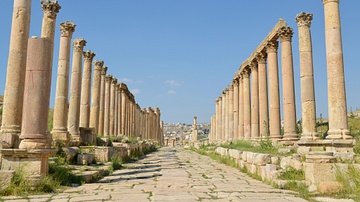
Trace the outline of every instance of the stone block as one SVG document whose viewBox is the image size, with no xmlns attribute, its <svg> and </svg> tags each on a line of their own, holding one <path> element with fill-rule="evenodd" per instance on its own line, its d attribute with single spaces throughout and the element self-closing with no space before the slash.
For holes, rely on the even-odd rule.
<svg viewBox="0 0 360 202">
<path fill-rule="evenodd" d="M 238 150 L 234 149 L 229 149 L 228 152 L 230 157 L 236 159 L 240 159 L 240 156 L 242 152 Z"/>
<path fill-rule="evenodd" d="M 271 159 L 271 164 L 278 165 L 280 162 L 280 158 L 277 156 L 272 156 Z"/>
<path fill-rule="evenodd" d="M 67 148 L 62 148 L 62 149 L 66 156 L 66 161 L 69 162 L 73 162 L 73 161 L 76 156 L 80 151 L 80 148 L 78 147 L 65 147 Z"/>
<path fill-rule="evenodd" d="M 2 191 L 8 187 L 11 182 L 12 179 L 15 173 L 15 171 L 13 170 L 1 170 L 0 173 L 0 191 Z"/>
<path fill-rule="evenodd" d="M 4 149 L 17 148 L 20 142 L 19 137 L 18 135 L 14 134 L 9 134 L 3 133 L 5 134 L 1 134 L 0 139 L 1 143 L 0 141 L 0 149 Z"/>
<path fill-rule="evenodd" d="M 110 161 L 113 154 L 113 147 L 95 147 L 95 159 L 98 161 L 103 163 L 108 162 Z"/>
<path fill-rule="evenodd" d="M 277 166 L 273 164 L 266 164 L 265 169 L 266 175 L 266 179 L 270 181 L 276 178 L 277 168 Z"/>
<path fill-rule="evenodd" d="M 89 165 L 93 163 L 94 162 L 95 154 L 89 153 L 80 153 L 82 154 L 78 154 L 77 159 L 77 165 Z"/>
<path fill-rule="evenodd" d="M 318 187 L 319 186 L 321 182 L 336 182 L 336 174 L 337 170 L 335 164 L 333 163 L 308 163 L 306 162 L 304 166 L 305 168 L 305 180 L 310 183 L 309 184 L 309 191 L 317 191 Z"/>
<path fill-rule="evenodd" d="M 281 154 L 286 154 L 291 153 L 291 149 L 289 148 L 281 148 L 277 150 L 279 151 L 278 152 Z"/>
<path fill-rule="evenodd" d="M 270 158 L 271 159 L 269 154 L 255 154 L 254 160 L 253 162 L 255 165 L 264 166 L 270 162 Z"/>
<path fill-rule="evenodd" d="M 257 166 L 257 170 L 258 174 L 264 182 L 265 179 L 266 181 L 266 166 Z"/>
<path fill-rule="evenodd" d="M 117 155 L 120 159 L 125 160 L 128 156 L 127 148 L 123 146 L 114 146 L 113 149 L 113 155 Z"/>
<path fill-rule="evenodd" d="M 247 160 L 247 156 L 248 154 L 246 153 L 249 153 L 244 151 L 241 155 L 241 159 L 246 162 Z"/>
<path fill-rule="evenodd" d="M 297 153 L 301 155 L 305 155 L 309 153 L 310 151 L 310 147 L 302 146 L 300 146 L 299 148 L 298 146 Z"/>
<path fill-rule="evenodd" d="M 80 132 L 81 144 L 86 145 L 94 145 L 96 144 L 95 140 L 96 141 L 94 132 L 94 128 L 85 128 L 81 127 L 79 128 Z"/>
<path fill-rule="evenodd" d="M 67 132 L 52 132 L 51 135 L 52 133 L 53 142 L 52 140 L 52 145 L 56 146 L 60 146 L 67 147 L 70 145 L 70 134 Z"/>
<path fill-rule="evenodd" d="M 342 161 L 346 161 L 353 162 L 354 160 L 354 156 L 356 155 L 352 152 L 336 152 L 335 154 L 334 152 L 334 157 L 340 159 Z"/>
<path fill-rule="evenodd" d="M 301 170 L 303 169 L 303 165 L 302 162 L 297 159 L 293 159 L 292 157 L 285 157 L 281 159 L 280 163 L 280 167 L 285 170 L 286 170 L 290 167 L 295 169 L 296 170 Z"/>
</svg>

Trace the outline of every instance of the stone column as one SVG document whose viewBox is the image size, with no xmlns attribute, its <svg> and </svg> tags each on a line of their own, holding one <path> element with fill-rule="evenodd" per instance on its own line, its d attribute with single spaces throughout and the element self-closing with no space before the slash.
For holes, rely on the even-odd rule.
<svg viewBox="0 0 360 202">
<path fill-rule="evenodd" d="M 279 31 L 280 40 L 281 44 L 281 51 L 282 73 L 283 96 L 284 126 L 284 134 L 283 139 L 285 140 L 294 141 L 298 140 L 298 136 L 296 130 L 296 114 L 295 99 L 294 76 L 293 68 L 292 49 L 292 45 L 291 41 L 293 34 L 293 29 L 289 27 L 282 27 Z"/>
<path fill-rule="evenodd" d="M 310 30 L 311 22 L 313 18 L 312 14 L 302 12 L 296 16 L 296 21 L 298 24 L 299 46 L 300 62 L 300 73 L 301 89 L 302 111 L 302 131 L 301 140 L 313 140 L 318 139 L 318 135 L 316 131 L 316 105 L 315 100 L 314 77 L 313 68 L 312 45 L 311 34 Z"/>
<path fill-rule="evenodd" d="M 105 90 L 104 107 L 104 137 L 109 137 L 110 131 L 110 101 L 111 87 L 111 83 L 113 79 L 112 75 L 106 75 L 105 80 Z"/>
<path fill-rule="evenodd" d="M 244 107 L 244 139 L 249 140 L 251 136 L 251 110 L 250 91 L 250 77 L 251 71 L 249 68 L 245 68 L 243 72 L 243 95 L 244 103 L 243 101 Z"/>
<path fill-rule="evenodd" d="M 234 112 L 233 117 L 234 123 L 233 121 L 234 129 L 233 136 L 233 140 L 237 140 L 239 135 L 239 82 L 238 78 L 235 78 L 233 81 L 233 88 L 234 86 L 233 93 L 233 98 Z"/>
<path fill-rule="evenodd" d="M 156 124 L 157 138 L 159 142 L 161 142 L 161 138 L 160 127 L 160 119 L 161 113 L 160 115 L 160 110 L 161 109 L 157 108 L 156 107 L 155 112 L 157 116 Z"/>
<path fill-rule="evenodd" d="M 262 139 L 267 138 L 268 138 L 269 134 L 269 124 L 268 103 L 268 99 L 267 78 L 266 59 L 267 57 L 266 52 L 260 52 L 262 53 L 258 53 L 257 57 L 258 67 L 258 71 L 259 91 L 259 132 Z"/>
<path fill-rule="evenodd" d="M 198 137 L 197 124 L 197 118 L 198 117 L 194 116 L 193 127 L 192 138 L 192 142 L 194 142 L 198 141 Z"/>
<path fill-rule="evenodd" d="M 351 139 L 350 132 L 348 129 L 347 110 L 344 70 L 341 29 L 340 19 L 339 4 L 339 0 L 323 0 L 325 19 L 325 27 L 326 49 L 327 70 L 328 84 L 328 106 L 329 128 L 327 139 Z"/>
<path fill-rule="evenodd" d="M 229 129 L 228 140 L 233 140 L 234 138 L 234 88 L 232 84 L 230 84 L 228 89 L 229 93 L 229 125 Z"/>
<path fill-rule="evenodd" d="M 119 93 L 120 89 L 118 88 L 120 88 L 118 83 L 116 83 L 115 89 L 115 93 L 114 95 L 115 97 L 114 106 L 115 104 L 114 108 L 115 106 L 114 114 L 115 112 L 114 117 L 114 135 L 117 136 L 118 136 L 119 132 L 118 134 L 118 128 L 119 118 L 118 114 L 119 110 Z"/>
<path fill-rule="evenodd" d="M 279 89 L 278 66 L 278 55 L 277 57 L 278 42 L 276 41 L 269 41 L 267 45 L 268 61 L 268 72 L 269 79 L 270 101 L 270 116 L 269 120 L 270 122 L 269 126 L 270 132 L 270 139 L 275 140 L 279 139 L 281 138 L 280 125 L 280 100 Z"/>
<path fill-rule="evenodd" d="M 237 139 L 244 139 L 244 92 L 243 83 L 243 79 L 244 77 L 242 72 L 239 77 L 239 138 Z"/>
<path fill-rule="evenodd" d="M 117 103 L 118 107 L 117 107 L 118 109 L 117 114 L 118 112 L 117 118 L 118 116 L 117 125 L 117 133 L 119 136 L 121 133 L 122 135 L 121 130 L 122 114 L 121 116 L 122 112 L 122 106 L 121 102 L 122 104 L 121 88 L 121 83 L 118 83 L 117 86 Z"/>
<path fill-rule="evenodd" d="M 101 74 L 100 91 L 100 98 L 99 113 L 98 130 L 98 134 L 103 135 L 104 135 L 104 122 L 105 104 L 105 94 L 106 78 L 107 69 L 109 69 L 105 66 L 103 66 L 101 70 Z"/>
<path fill-rule="evenodd" d="M 101 74 L 104 63 L 104 61 L 100 60 L 95 60 L 94 63 L 94 75 L 92 87 L 92 91 L 91 95 L 92 95 L 91 101 L 90 120 L 90 128 L 94 128 L 94 132 L 95 134 L 99 134 L 98 126 L 99 124 L 100 101 L 101 97 L 100 92 L 101 94 Z"/>
<path fill-rule="evenodd" d="M 73 41 L 73 49 L 72 72 L 71 80 L 70 95 L 70 100 L 68 116 L 68 126 L 69 132 L 71 136 L 71 140 L 76 144 L 80 143 L 79 119 L 80 113 L 80 103 L 81 91 L 82 63 L 83 47 L 86 46 L 86 41 L 82 38 L 78 38 Z"/>
<path fill-rule="evenodd" d="M 50 135 L 47 132 L 48 114 L 50 98 L 50 88 L 49 83 L 51 72 L 50 50 L 51 46 L 50 40 L 46 38 L 39 38 L 34 37 L 34 38 L 29 39 L 28 47 L 29 49 L 27 59 L 24 98 L 24 107 L 22 127 L 20 138 L 22 140 L 19 146 L 20 149 L 50 149 L 52 140 Z"/>
<path fill-rule="evenodd" d="M 216 135 L 216 139 L 217 141 L 221 140 L 222 124 L 222 98 L 220 95 L 216 101 L 216 105 L 217 109 L 216 114 L 217 118 L 216 121 L 217 119 Z"/>
<path fill-rule="evenodd" d="M 13 13 L 11 29 L 9 53 L 8 60 L 6 78 L 6 84 L 4 94 L 2 118 L 1 135 L 2 133 L 1 139 L 11 147 L 18 147 L 18 137 L 21 131 L 22 109 L 23 105 L 24 87 L 28 41 L 30 26 L 30 22 L 31 0 L 14 0 Z"/>
<path fill-rule="evenodd" d="M 229 108 L 230 104 L 229 100 L 230 102 L 229 96 L 230 98 L 229 93 L 229 88 L 226 88 L 225 91 L 225 127 L 224 136 L 224 140 L 227 141 L 229 140 L 229 113 L 230 115 Z"/>
<path fill-rule="evenodd" d="M 252 62 L 251 65 L 252 80 L 251 87 L 251 139 L 255 140 L 258 139 L 259 139 L 259 94 L 258 75 L 258 63 L 256 62 Z"/>
<path fill-rule="evenodd" d="M 90 93 L 91 85 L 92 64 L 93 57 L 94 58 L 95 57 L 95 53 L 94 53 L 89 50 L 83 53 L 84 57 L 84 68 L 83 72 L 81 90 L 80 111 L 80 127 L 87 128 L 89 128 L 90 118 L 90 101 L 91 91 Z"/>
<path fill-rule="evenodd" d="M 121 83 L 121 133 L 124 137 L 126 134 L 126 115 L 127 97 L 126 92 L 127 88 L 125 84 L 123 83 Z"/>
<path fill-rule="evenodd" d="M 226 123 L 225 119 L 226 113 L 226 92 L 224 89 L 222 92 L 222 125 L 221 140 L 223 141 L 227 140 L 225 138 L 225 131 Z"/>
<path fill-rule="evenodd" d="M 67 119 L 68 103 L 69 81 L 70 56 L 70 47 L 72 35 L 75 30 L 75 24 L 68 21 L 60 23 L 60 29 L 61 33 L 59 54 L 58 63 L 58 68 L 56 88 L 56 93 L 54 105 L 53 125 L 52 134 L 54 140 L 58 140 L 62 142 L 66 145 L 70 144 L 69 143 L 70 139 L 67 127 Z"/>
<path fill-rule="evenodd" d="M 110 109 L 109 113 L 110 117 L 109 122 L 109 133 L 111 137 L 115 136 L 115 130 L 114 132 L 115 126 L 115 99 L 116 91 L 117 79 L 115 78 L 113 78 L 111 82 L 110 91 Z"/>
</svg>

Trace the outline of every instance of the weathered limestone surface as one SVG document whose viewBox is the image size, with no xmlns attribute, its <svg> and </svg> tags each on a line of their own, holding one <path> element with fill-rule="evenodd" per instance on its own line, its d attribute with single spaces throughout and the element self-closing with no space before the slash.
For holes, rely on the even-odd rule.
<svg viewBox="0 0 360 202">
<path fill-rule="evenodd" d="M 258 70 L 259 92 L 259 133 L 261 138 L 265 138 L 268 135 L 269 125 L 268 102 L 267 71 L 266 64 L 267 54 L 264 52 L 261 52 L 257 54 Z"/>
<path fill-rule="evenodd" d="M 100 92 L 100 96 L 99 117 L 98 130 L 97 134 L 101 134 L 102 136 L 104 133 L 104 125 L 105 101 L 105 96 L 106 78 L 105 80 L 107 69 L 108 69 L 107 67 L 103 67 L 101 70 L 101 77 Z"/>
<path fill-rule="evenodd" d="M 251 81 L 251 139 L 256 140 L 254 139 L 259 139 L 259 90 L 258 71 L 258 63 L 256 62 L 252 62 L 250 67 L 251 69 L 252 76 Z"/>
<path fill-rule="evenodd" d="M 91 101 L 90 119 L 90 123 L 89 127 L 94 128 L 94 133 L 98 135 L 98 130 L 100 111 L 101 88 L 101 72 L 104 65 L 104 61 L 100 60 L 95 60 L 94 63 L 94 75 L 91 96 L 92 94 Z"/>
</svg>

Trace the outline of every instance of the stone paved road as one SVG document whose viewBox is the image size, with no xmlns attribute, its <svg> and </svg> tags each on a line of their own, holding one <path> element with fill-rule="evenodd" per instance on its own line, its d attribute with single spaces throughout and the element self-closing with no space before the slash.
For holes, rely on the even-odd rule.
<svg viewBox="0 0 360 202">
<path fill-rule="evenodd" d="M 183 202 L 200 201 L 244 201 L 255 202 L 259 201 L 276 202 L 301 202 L 306 200 L 296 197 L 294 192 L 283 190 L 273 188 L 249 177 L 234 168 L 219 163 L 209 158 L 190 151 L 179 148 L 162 148 L 157 151 L 134 163 L 126 164 L 128 168 L 116 171 L 112 175 L 108 176 L 96 183 L 86 184 L 79 187 L 67 189 L 63 193 L 59 193 L 51 195 L 41 195 L 31 196 L 27 198 L 11 197 L 6 197 L 0 198 L 0 201 L 23 202 L 27 201 L 36 202 L 48 201 L 67 202 L 94 201 L 123 201 L 132 202 L 155 201 L 159 202 L 164 201 L 179 201 Z"/>
</svg>

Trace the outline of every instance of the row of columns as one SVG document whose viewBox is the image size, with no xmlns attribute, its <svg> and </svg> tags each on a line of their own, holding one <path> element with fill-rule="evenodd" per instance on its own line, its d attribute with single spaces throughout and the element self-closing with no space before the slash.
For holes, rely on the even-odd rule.
<svg viewBox="0 0 360 202">
<path fill-rule="evenodd" d="M 44 15 L 42 22 L 41 38 L 33 37 L 29 39 L 31 0 L 14 0 L 14 5 L 10 44 L 1 130 L 1 148 L 37 149 L 50 149 L 52 139 L 67 142 L 71 139 L 73 144 L 80 144 L 82 140 L 80 134 L 81 128 L 92 128 L 96 134 L 102 134 L 106 137 L 124 135 L 156 140 L 162 142 L 160 115 L 160 109 L 141 109 L 124 83 L 117 83 L 117 79 L 110 75 L 106 75 L 107 69 L 101 60 L 93 60 L 96 54 L 89 50 L 84 51 L 87 42 L 82 38 L 78 38 L 72 41 L 73 52 L 72 57 L 71 81 L 69 83 L 70 63 L 70 53 L 72 36 L 76 26 L 73 22 L 68 21 L 60 23 L 61 36 L 60 41 L 56 87 L 52 137 L 47 130 L 48 106 L 49 106 L 55 29 L 56 25 L 56 17 L 61 7 L 57 2 L 41 2 Z M 91 83 L 92 68 L 94 62 L 94 77 Z"/>
<path fill-rule="evenodd" d="M 301 139 L 296 129 L 296 115 L 295 98 L 292 45 L 293 29 L 287 26 L 285 22 L 280 20 L 273 30 L 267 37 L 265 41 L 241 66 L 229 87 L 225 89 L 216 101 L 215 113 L 212 119 L 212 131 L 210 139 L 214 141 L 226 141 L 239 139 L 254 140 L 269 138 L 276 141 L 284 141 L 291 144 L 299 140 L 302 142 L 319 140 L 319 136 L 316 130 L 316 110 L 311 36 L 310 29 L 312 18 L 312 14 L 302 12 L 295 17 L 298 24 L 299 40 L 300 68 L 302 123 L 302 130 Z M 331 140 L 350 139 L 347 121 L 347 115 L 343 61 L 339 9 L 339 0 L 323 0 L 325 12 L 326 51 L 328 80 L 328 93 L 329 129 L 327 139 Z M 283 134 L 281 134 L 281 127 L 279 79 L 278 52 L 279 45 L 278 39 L 280 39 L 283 111 Z"/>
</svg>

